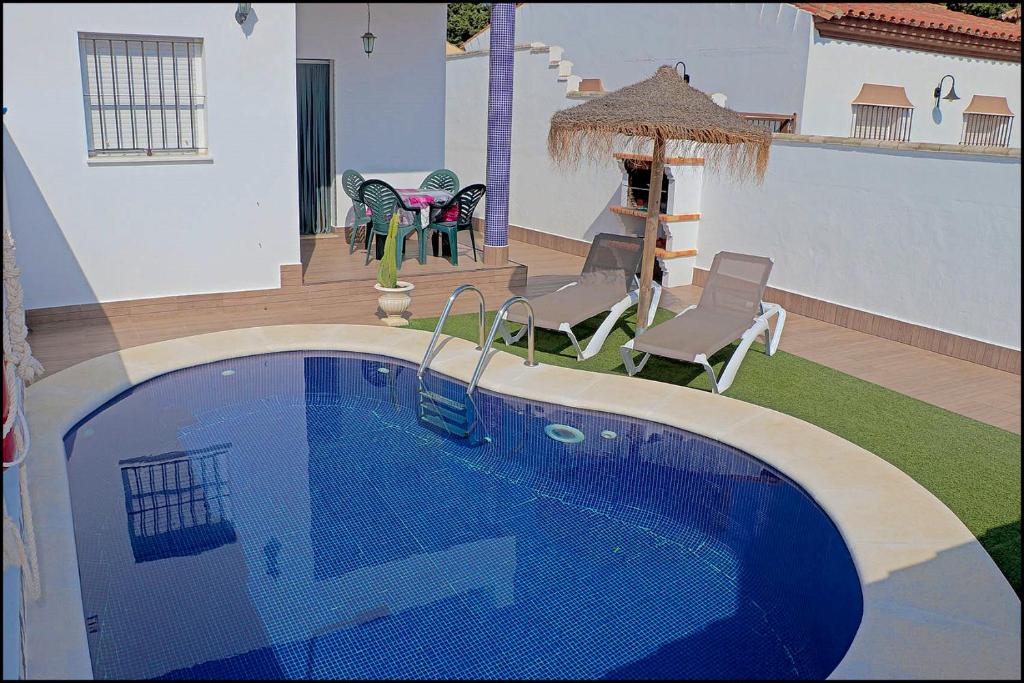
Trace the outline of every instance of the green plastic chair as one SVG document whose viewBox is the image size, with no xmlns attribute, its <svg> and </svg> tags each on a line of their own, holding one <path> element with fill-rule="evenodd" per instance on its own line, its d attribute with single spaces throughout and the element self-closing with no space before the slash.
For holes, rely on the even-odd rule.
<svg viewBox="0 0 1024 683">
<path fill-rule="evenodd" d="M 451 200 L 431 212 L 432 219 L 427 228 L 447 237 L 450 248 L 450 261 L 452 265 L 458 265 L 458 256 L 457 233 L 464 230 L 469 231 L 474 261 L 477 261 L 477 257 L 472 220 L 475 209 L 486 192 L 486 186 L 482 184 L 473 184 L 457 192 Z M 441 220 L 450 209 L 456 206 L 458 207 L 457 219 L 453 221 L 445 221 Z"/>
<path fill-rule="evenodd" d="M 358 230 L 366 225 L 366 244 L 369 245 L 370 235 L 370 230 L 368 226 L 372 223 L 372 219 L 367 213 L 367 206 L 360 200 L 359 189 L 364 181 L 363 176 L 355 170 L 349 169 L 342 173 L 342 185 L 346 194 L 353 202 L 354 217 L 350 242 L 350 254 L 354 253 Z"/>
<path fill-rule="evenodd" d="M 444 190 L 454 194 L 459 190 L 460 186 L 459 180 L 456 174 L 450 170 L 446 169 L 439 169 L 429 174 L 420 184 L 419 189 Z"/>
<path fill-rule="evenodd" d="M 421 221 L 420 212 L 407 206 L 393 187 L 384 181 L 374 179 L 363 182 L 359 188 L 359 200 L 370 208 L 372 220 L 367 232 L 370 236 L 386 237 L 392 215 L 402 209 L 411 212 L 413 219 L 412 223 L 400 224 L 398 228 L 396 251 L 396 268 L 400 270 L 402 265 L 405 239 L 413 232 L 417 233 L 419 244 L 418 262 L 423 265 L 426 260 L 426 250 L 425 229 Z M 368 239 L 365 264 L 370 264 L 372 239 Z"/>
</svg>

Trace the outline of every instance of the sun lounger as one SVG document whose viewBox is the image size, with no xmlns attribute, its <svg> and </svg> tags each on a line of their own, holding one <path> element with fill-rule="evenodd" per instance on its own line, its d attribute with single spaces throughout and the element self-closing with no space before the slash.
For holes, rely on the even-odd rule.
<svg viewBox="0 0 1024 683">
<path fill-rule="evenodd" d="M 720 251 L 714 258 L 699 303 L 684 310 L 673 319 L 648 329 L 619 349 L 628 374 L 633 375 L 643 369 L 651 355 L 700 364 L 707 374 L 714 393 L 722 393 L 729 388 L 750 346 L 759 335 L 764 334 L 765 353 L 770 356 L 775 353 L 784 326 L 786 314 L 781 306 L 761 301 L 773 263 L 769 258 Z M 739 339 L 739 344 L 723 370 L 721 377 L 717 378 L 709 360 L 715 353 Z M 637 364 L 633 359 L 634 351 L 645 354 Z M 771 317 L 777 317 L 774 332 L 769 325 Z"/>
<path fill-rule="evenodd" d="M 533 309 L 535 326 L 545 329 L 565 332 L 573 345 L 578 360 L 584 360 L 598 353 L 620 316 L 638 301 L 639 291 L 636 273 L 641 260 L 643 244 L 643 238 L 602 233 L 595 237 L 579 278 L 556 291 L 529 300 Z M 585 348 L 581 348 L 572 328 L 582 322 L 602 313 L 607 314 Z M 513 335 L 503 321 L 500 330 L 507 345 L 519 340 L 525 331 L 525 326 Z M 655 282 L 648 325 L 653 319 L 660 297 L 661 287 Z M 508 313 L 506 320 L 526 325 L 526 315 L 518 313 Z"/>
</svg>

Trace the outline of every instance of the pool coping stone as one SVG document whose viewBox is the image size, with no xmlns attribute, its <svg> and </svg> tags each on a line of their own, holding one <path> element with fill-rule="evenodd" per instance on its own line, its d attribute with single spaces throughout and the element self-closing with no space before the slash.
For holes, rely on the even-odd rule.
<svg viewBox="0 0 1024 683">
<path fill-rule="evenodd" d="M 630 416 L 684 429 L 732 445 L 776 468 L 802 487 L 832 519 L 849 547 L 862 585 L 865 613 L 851 647 L 829 678 L 1021 678 L 1021 611 L 1019 598 L 976 538 L 942 502 L 901 470 L 855 444 L 809 423 L 769 409 L 711 393 L 650 380 L 547 365 L 526 367 L 521 357 L 493 350 L 479 384 L 483 389 L 526 399 Z M 82 605 L 63 438 L 69 429 L 96 408 L 136 384 L 179 369 L 236 357 L 296 350 L 349 351 L 389 356 L 419 364 L 430 340 L 430 332 L 362 325 L 302 324 L 237 329 L 174 339 L 120 350 L 81 363 L 43 378 L 26 389 L 26 411 L 32 443 L 27 472 L 38 551 L 42 597 L 25 600 L 23 643 L 27 678 L 91 679 L 92 673 Z M 443 338 L 430 369 L 466 384 L 480 355 L 473 343 L 457 338 Z"/>
</svg>

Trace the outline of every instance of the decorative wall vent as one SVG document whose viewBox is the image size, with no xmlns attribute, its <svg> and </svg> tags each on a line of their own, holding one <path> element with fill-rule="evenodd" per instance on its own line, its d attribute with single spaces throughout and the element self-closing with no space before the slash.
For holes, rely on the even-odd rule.
<svg viewBox="0 0 1024 683">
<path fill-rule="evenodd" d="M 1015 113 L 1010 110 L 1005 97 L 974 95 L 970 103 L 964 111 L 961 144 L 987 146 L 1008 147 Z"/>
<path fill-rule="evenodd" d="M 852 101 L 853 113 L 851 137 L 855 138 L 898 141 L 908 141 L 910 137 L 914 107 L 909 100 L 903 87 L 873 84 L 863 84 L 858 96 Z"/>
</svg>

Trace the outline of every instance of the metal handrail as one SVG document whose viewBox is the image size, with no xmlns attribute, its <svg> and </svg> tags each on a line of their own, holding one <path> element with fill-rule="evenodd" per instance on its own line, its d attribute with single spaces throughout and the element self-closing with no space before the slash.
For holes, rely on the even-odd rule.
<svg viewBox="0 0 1024 683">
<path fill-rule="evenodd" d="M 456 288 L 449 297 L 436 325 L 432 338 L 417 372 L 417 377 L 421 379 L 430 362 L 432 353 L 442 331 L 443 325 L 447 318 L 455 301 L 464 291 L 471 290 L 477 293 L 480 300 L 478 324 L 479 338 L 479 344 L 478 349 L 482 349 L 484 344 L 484 333 L 486 305 L 484 295 L 480 289 L 470 284 L 463 284 Z"/>
<path fill-rule="evenodd" d="M 486 340 L 481 345 L 481 355 L 470 382 L 467 388 L 467 395 L 471 395 L 476 387 L 484 368 L 488 353 L 506 313 L 515 303 L 522 303 L 527 309 L 527 321 L 528 353 L 525 365 L 529 367 L 533 367 L 538 365 L 534 358 L 535 354 L 534 313 L 532 306 L 524 296 L 513 296 L 506 301 L 497 312 Z"/>
</svg>

